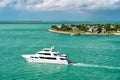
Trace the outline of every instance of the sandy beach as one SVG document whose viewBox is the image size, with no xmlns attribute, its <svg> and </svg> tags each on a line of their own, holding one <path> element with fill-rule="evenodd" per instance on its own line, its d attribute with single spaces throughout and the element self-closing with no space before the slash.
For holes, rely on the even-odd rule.
<svg viewBox="0 0 120 80">
<path fill-rule="evenodd" d="M 92 36 L 96 35 L 101 36 L 106 36 L 113 35 L 120 36 L 120 33 L 110 33 L 112 34 L 108 33 L 87 33 L 89 32 L 83 33 L 78 33 L 80 34 L 76 33 L 69 32 L 59 31 L 49 29 L 48 32 L 57 33 L 62 34 L 75 35 L 88 35 Z"/>
<path fill-rule="evenodd" d="M 69 32 L 59 31 L 57 31 L 49 29 L 48 32 L 50 32 L 62 34 L 66 34 L 73 35 L 77 35 L 77 34 Z"/>
</svg>

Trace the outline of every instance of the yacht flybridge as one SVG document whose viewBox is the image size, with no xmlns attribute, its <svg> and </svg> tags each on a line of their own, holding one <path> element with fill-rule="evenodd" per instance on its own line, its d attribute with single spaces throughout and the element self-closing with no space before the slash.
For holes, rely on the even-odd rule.
<svg viewBox="0 0 120 80">
<path fill-rule="evenodd" d="M 59 55 L 59 52 L 54 51 L 54 46 L 50 48 L 45 48 L 42 50 L 37 52 L 36 54 L 32 55 L 22 55 L 22 57 L 23 57 L 27 60 L 25 61 L 31 62 L 44 63 L 48 63 L 61 64 L 71 64 L 74 62 L 71 62 L 68 60 L 66 55 L 65 54 Z"/>
</svg>

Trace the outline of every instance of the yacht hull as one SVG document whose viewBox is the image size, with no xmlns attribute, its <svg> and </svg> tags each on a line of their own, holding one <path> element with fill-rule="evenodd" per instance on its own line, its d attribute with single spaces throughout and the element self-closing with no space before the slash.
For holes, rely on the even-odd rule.
<svg viewBox="0 0 120 80">
<path fill-rule="evenodd" d="M 38 58 L 33 58 L 29 57 L 33 55 L 31 55 L 23 55 L 21 56 L 27 60 L 25 61 L 36 63 L 45 63 L 58 64 L 69 64 L 68 60 L 51 60 Z"/>
</svg>

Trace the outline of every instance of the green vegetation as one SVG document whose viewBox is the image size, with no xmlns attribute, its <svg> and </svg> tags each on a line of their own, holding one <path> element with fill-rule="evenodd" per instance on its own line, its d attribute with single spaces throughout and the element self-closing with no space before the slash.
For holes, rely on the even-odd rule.
<svg viewBox="0 0 120 80">
<path fill-rule="evenodd" d="M 107 34 L 120 33 L 120 24 L 72 24 L 68 25 L 62 24 L 59 26 L 53 25 L 51 26 L 52 30 L 59 31 L 69 32 L 77 34 L 81 34 L 82 32 L 82 34 L 86 33 L 93 34 L 91 33 L 95 34 L 93 33 L 98 34 Z"/>
</svg>

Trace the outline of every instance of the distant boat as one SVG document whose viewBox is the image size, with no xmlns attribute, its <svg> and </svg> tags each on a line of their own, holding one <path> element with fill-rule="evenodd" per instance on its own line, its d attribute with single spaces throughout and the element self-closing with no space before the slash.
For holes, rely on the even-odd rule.
<svg viewBox="0 0 120 80">
<path fill-rule="evenodd" d="M 22 55 L 22 58 L 23 56 L 26 60 L 26 61 L 30 62 L 43 63 L 47 63 L 60 64 L 73 64 L 73 62 L 72 62 L 67 59 L 67 55 L 65 54 L 59 55 L 59 52 L 54 51 L 54 46 L 50 48 L 45 48 L 42 50 L 37 52 L 36 54 L 32 55 Z"/>
</svg>

